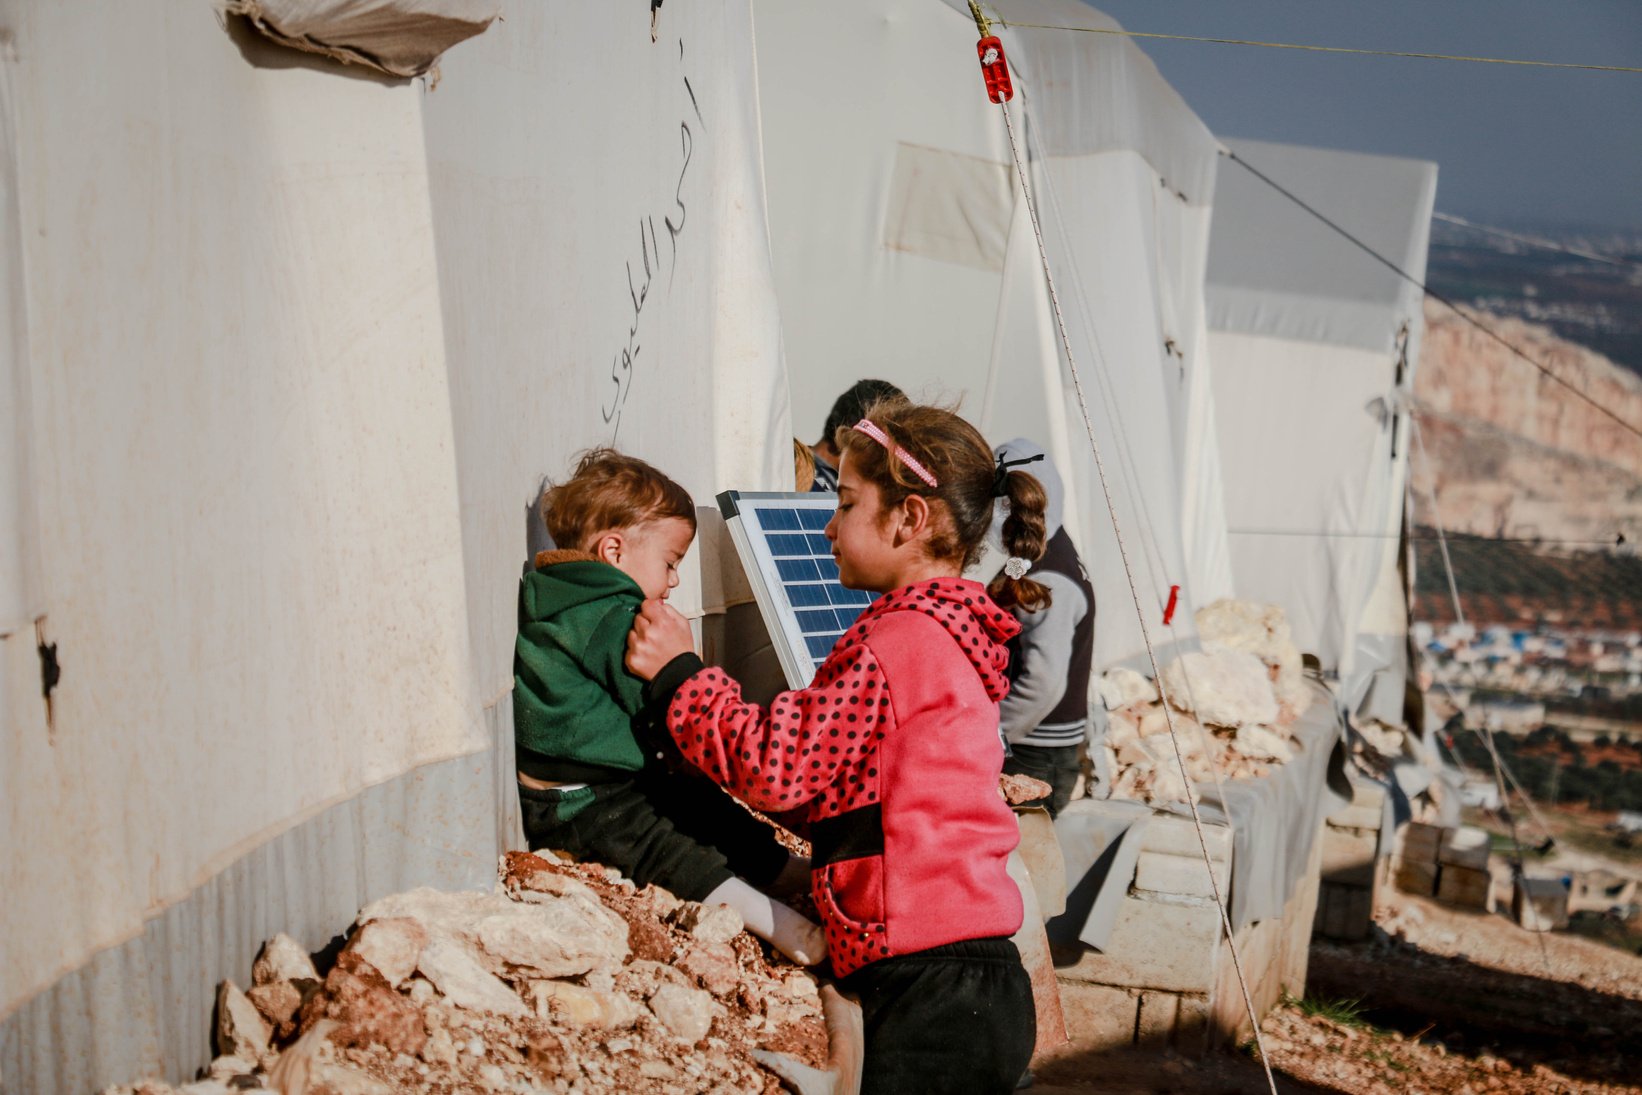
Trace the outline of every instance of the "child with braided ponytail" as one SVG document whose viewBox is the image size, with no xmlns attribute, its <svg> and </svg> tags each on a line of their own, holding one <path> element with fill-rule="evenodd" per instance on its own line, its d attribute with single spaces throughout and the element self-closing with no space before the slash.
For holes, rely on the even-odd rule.
<svg viewBox="0 0 1642 1095">
<path fill-rule="evenodd" d="M 866 1038 L 863 1092 L 1009 1092 L 1031 1057 L 1036 1029 L 1030 982 L 1010 937 L 1023 923 L 1022 900 L 1004 865 L 1019 832 L 997 786 L 1003 758 L 998 734 L 999 700 L 1007 693 L 1005 646 L 1020 626 L 981 584 L 961 576 L 978 558 L 1000 493 L 1010 504 L 1004 539 L 1012 557 L 992 593 L 1016 605 L 1046 604 L 1045 589 L 1025 574 L 1044 549 L 1044 493 L 1030 472 L 1000 467 L 979 431 L 950 411 L 897 400 L 878 402 L 854 425 L 839 429 L 839 506 L 826 529 L 844 586 L 883 593 L 839 640 L 809 687 L 779 694 L 766 709 L 746 702 L 734 680 L 695 657 L 687 622 L 661 602 L 648 602 L 629 636 L 628 665 L 666 712 L 666 727 L 691 762 L 756 809 L 776 812 L 813 842 L 812 887 L 839 986 L 861 998 Z"/>
</svg>

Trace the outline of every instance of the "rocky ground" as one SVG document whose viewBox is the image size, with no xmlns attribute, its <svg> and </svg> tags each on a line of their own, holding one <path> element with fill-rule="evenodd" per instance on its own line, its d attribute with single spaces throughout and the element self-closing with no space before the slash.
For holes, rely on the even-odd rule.
<svg viewBox="0 0 1642 1095">
<path fill-rule="evenodd" d="M 823 1065 L 829 1049 L 820 990 L 811 974 L 771 957 L 728 908 L 684 902 L 655 886 L 640 890 L 605 868 L 512 852 L 502 860 L 502 889 L 490 894 L 419 890 L 393 895 L 365 908 L 333 966 L 321 974 L 302 947 L 282 935 L 269 942 L 254 967 L 248 992 L 226 982 L 218 995 L 215 1060 L 206 1079 L 177 1089 L 186 1095 L 272 1090 L 288 1095 L 388 1095 L 399 1092 L 616 1092 L 652 1095 L 695 1093 L 770 1095 L 783 1089 L 771 1065 Z M 111 1088 L 105 1095 L 167 1095 L 174 1089 L 153 1081 Z"/>
<path fill-rule="evenodd" d="M 1396 907 L 1379 910 L 1374 938 L 1363 945 L 1314 944 L 1305 998 L 1275 1009 L 1261 1026 L 1279 1093 L 1330 1092 L 1352 1095 L 1557 1095 L 1635 1095 L 1642 1092 L 1642 959 L 1575 936 L 1524 932 L 1499 915 L 1467 912 L 1411 896 L 1396 895 Z M 1079 1053 L 1075 1047 L 1038 1070 L 1041 1094 L 1099 1091 L 1119 1095 L 1253 1095 L 1270 1089 L 1252 1046 L 1193 1059 L 1166 1052 Z"/>
</svg>

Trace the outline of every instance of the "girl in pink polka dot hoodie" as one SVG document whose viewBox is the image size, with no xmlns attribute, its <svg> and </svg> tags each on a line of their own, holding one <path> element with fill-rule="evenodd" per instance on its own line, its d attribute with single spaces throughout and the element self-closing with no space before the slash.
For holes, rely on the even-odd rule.
<svg viewBox="0 0 1642 1095">
<path fill-rule="evenodd" d="M 1011 1091 L 1029 1061 L 1035 1030 L 1030 983 L 1009 937 L 1022 925 L 1023 903 L 1005 868 L 1019 831 L 997 788 L 1003 759 L 997 703 L 1007 693 L 1005 644 L 1020 628 L 1006 606 L 1043 607 L 1047 592 L 1023 574 L 1044 550 L 1044 493 L 1035 477 L 994 463 L 989 446 L 975 428 L 948 410 L 895 400 L 876 404 L 858 425 L 840 430 L 839 508 L 826 529 L 844 586 L 884 592 L 840 639 L 808 688 L 779 694 L 767 709 L 745 701 L 735 680 L 696 658 L 685 619 L 660 602 L 647 602 L 629 638 L 628 664 L 665 708 L 667 729 L 689 761 L 756 809 L 773 813 L 813 843 L 812 888 L 840 985 L 861 1000 L 866 1033 L 865 1091 Z M 1011 562 L 991 589 L 960 575 L 976 559 L 999 497 L 1008 502 L 1003 534 Z"/>
</svg>

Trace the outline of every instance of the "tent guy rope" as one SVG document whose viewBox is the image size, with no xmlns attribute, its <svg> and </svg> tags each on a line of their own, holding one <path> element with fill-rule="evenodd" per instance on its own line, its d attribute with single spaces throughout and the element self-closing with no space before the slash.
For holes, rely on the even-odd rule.
<svg viewBox="0 0 1642 1095">
<path fill-rule="evenodd" d="M 1074 390 L 1134 607 L 1153 674 L 1162 693 L 1162 676 L 1141 600 L 1099 444 L 1094 431 L 1080 375 L 1055 286 L 1042 231 L 1009 108 L 1009 94 L 992 95 L 1003 116 L 1016 172 L 1032 227 L 1059 338 L 1072 377 Z M 1215 872 L 1197 801 L 1188 793 L 1187 802 L 1219 916 L 1270 1092 L 1278 1094 L 1260 1028 L 1260 1018 L 1252 1000 L 1221 887 Z M 1182 778 L 1190 788 L 1190 779 L 1173 713 L 1165 695 L 1163 706 L 1172 746 Z M 989 22 L 975 0 L 969 0 L 982 41 L 989 39 Z M 986 73 L 989 94 L 1000 87 L 990 72 Z M 997 62 L 1002 63 L 1003 57 L 999 47 Z"/>
<path fill-rule="evenodd" d="M 1337 54 L 1392 57 L 1416 59 L 1636 74 L 1642 73 L 1642 67 L 1505 58 L 1473 55 L 1328 46 L 1255 40 L 1134 31 L 1118 28 L 1054 25 L 1013 21 L 1000 14 L 996 21 L 1001 27 L 1098 34 L 1121 37 L 1194 42 Z"/>
</svg>

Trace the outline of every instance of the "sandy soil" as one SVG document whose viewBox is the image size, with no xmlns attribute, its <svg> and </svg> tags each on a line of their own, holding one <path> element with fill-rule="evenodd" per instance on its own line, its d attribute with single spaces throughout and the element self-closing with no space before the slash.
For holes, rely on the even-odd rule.
<svg viewBox="0 0 1642 1095">
<path fill-rule="evenodd" d="M 1587 1093 L 1642 1095 L 1642 958 L 1567 934 L 1526 932 L 1497 914 L 1472 913 L 1399 893 L 1395 907 L 1380 910 L 1375 939 L 1359 945 L 1314 944 L 1305 999 L 1276 1009 L 1261 1026 L 1279 1093 L 1330 1092 L 1352 1095 L 1449 1095 Z M 1269 1090 L 1261 1063 L 1248 1048 L 1192 1059 L 1154 1051 L 1099 1053 L 1079 1049 L 1075 1046 L 1037 1069 L 1037 1093 L 1106 1091 L 1118 1095 L 1252 1095 Z M 1355 1001 L 1345 1007 L 1316 1008 L 1341 1001 Z"/>
</svg>

